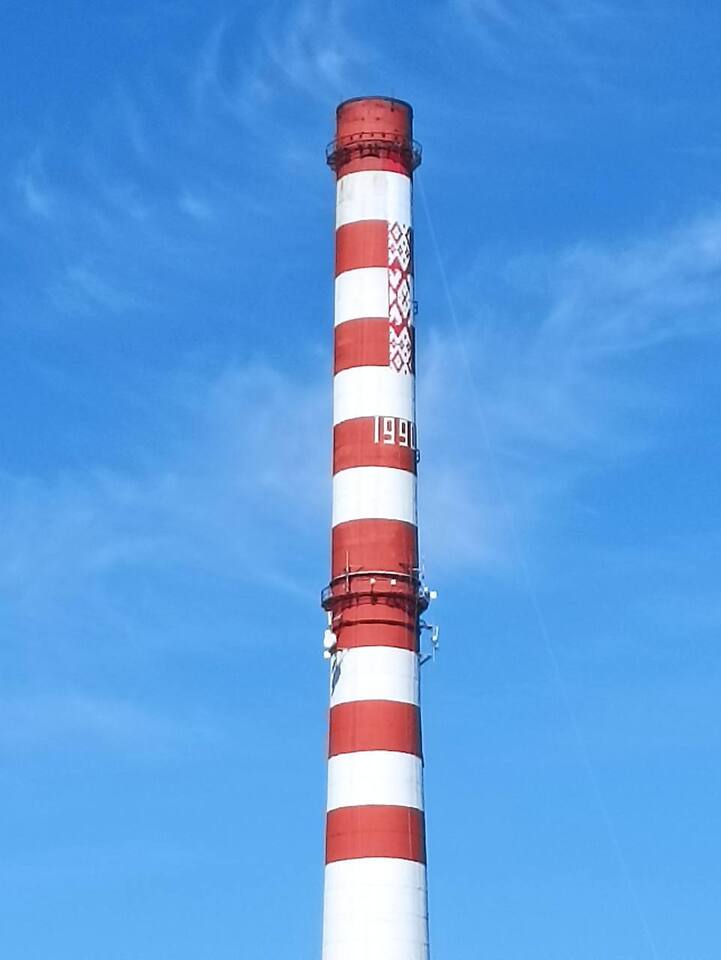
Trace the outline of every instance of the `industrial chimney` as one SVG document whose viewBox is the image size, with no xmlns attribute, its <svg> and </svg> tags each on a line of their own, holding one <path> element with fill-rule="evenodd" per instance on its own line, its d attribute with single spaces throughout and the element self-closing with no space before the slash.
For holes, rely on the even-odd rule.
<svg viewBox="0 0 721 960">
<path fill-rule="evenodd" d="M 420 147 L 413 141 L 411 105 L 393 98 L 371 97 L 347 100 L 337 108 L 337 133 L 326 154 L 337 179 L 336 210 L 331 579 L 321 598 L 329 619 L 323 645 L 330 667 L 330 713 L 323 946 L 323 960 L 428 960 L 427 884 L 419 685 L 421 616 L 432 595 L 422 583 L 419 566 L 416 500 L 417 440 L 415 417 L 415 356 L 411 198 L 413 172 L 420 162 Z"/>
</svg>

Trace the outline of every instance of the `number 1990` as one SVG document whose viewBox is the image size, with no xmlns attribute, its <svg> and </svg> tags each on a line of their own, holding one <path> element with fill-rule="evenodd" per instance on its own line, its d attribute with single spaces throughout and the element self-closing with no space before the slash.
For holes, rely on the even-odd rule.
<svg viewBox="0 0 721 960">
<path fill-rule="evenodd" d="M 415 424 L 411 421 L 401 418 L 381 416 L 375 416 L 374 421 L 374 440 L 375 444 L 397 445 L 416 450 L 416 433 Z"/>
</svg>

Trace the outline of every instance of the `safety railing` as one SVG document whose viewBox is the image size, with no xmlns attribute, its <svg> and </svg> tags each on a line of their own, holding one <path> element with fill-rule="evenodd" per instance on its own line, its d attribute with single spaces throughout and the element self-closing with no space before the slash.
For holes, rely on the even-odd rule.
<svg viewBox="0 0 721 960">
<path fill-rule="evenodd" d="M 334 171 L 355 159 L 367 157 L 390 158 L 398 159 L 412 171 L 420 165 L 422 157 L 422 146 L 416 141 L 401 137 L 397 134 L 382 131 L 380 132 L 362 132 L 331 141 L 326 148 L 326 161 Z"/>
</svg>

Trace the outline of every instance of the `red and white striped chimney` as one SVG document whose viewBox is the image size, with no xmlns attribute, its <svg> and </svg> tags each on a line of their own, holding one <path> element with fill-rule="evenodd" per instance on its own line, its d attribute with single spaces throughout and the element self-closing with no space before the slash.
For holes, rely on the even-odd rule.
<svg viewBox="0 0 721 960">
<path fill-rule="evenodd" d="M 421 155 L 412 138 L 412 108 L 401 100 L 373 97 L 346 101 L 337 108 L 337 135 L 328 150 L 328 162 L 337 175 L 336 226 L 332 550 L 330 583 L 322 595 L 329 622 L 324 642 L 331 673 L 323 960 L 428 960 L 426 864 L 419 687 L 420 615 L 428 604 L 429 592 L 423 587 L 419 573 L 416 496 L 415 353 L 411 211 L 412 175 Z"/>
</svg>

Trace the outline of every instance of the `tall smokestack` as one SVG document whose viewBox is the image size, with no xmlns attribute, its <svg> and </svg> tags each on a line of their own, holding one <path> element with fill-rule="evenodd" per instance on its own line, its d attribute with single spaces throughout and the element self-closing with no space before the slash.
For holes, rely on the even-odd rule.
<svg viewBox="0 0 721 960">
<path fill-rule="evenodd" d="M 336 136 L 328 149 L 327 161 L 337 176 L 336 216 L 332 538 L 330 583 L 322 594 L 329 621 L 323 644 L 331 670 L 323 960 L 428 960 L 425 834 L 419 684 L 421 616 L 431 596 L 421 583 L 418 559 L 416 484 L 415 363 L 411 200 L 413 171 L 420 161 L 420 150 L 413 140 L 411 105 L 391 98 L 371 97 L 346 101 L 338 107 Z"/>
</svg>

